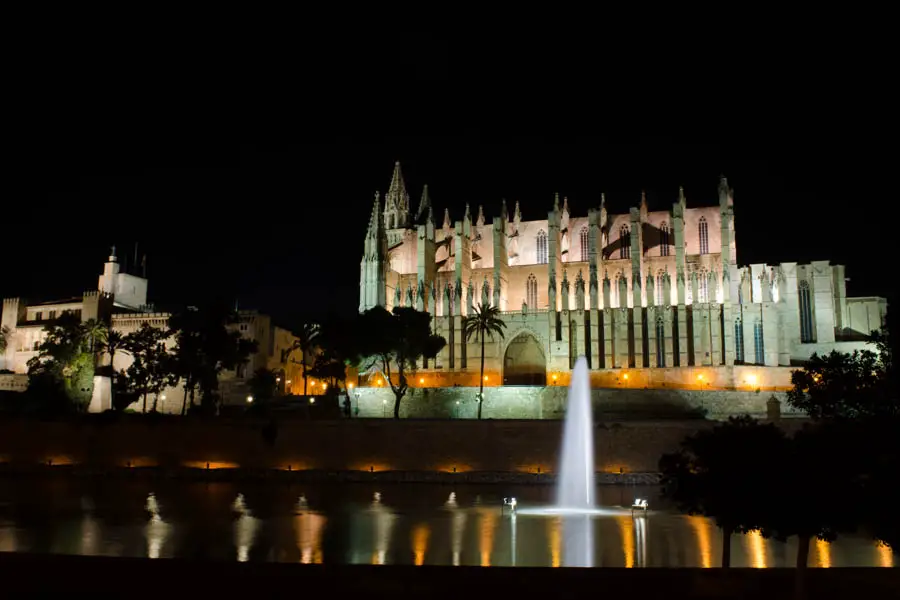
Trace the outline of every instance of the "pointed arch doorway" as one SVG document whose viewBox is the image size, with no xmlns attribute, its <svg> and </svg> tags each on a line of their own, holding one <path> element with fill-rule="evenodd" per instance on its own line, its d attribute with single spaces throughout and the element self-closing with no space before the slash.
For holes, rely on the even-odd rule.
<svg viewBox="0 0 900 600">
<path fill-rule="evenodd" d="M 504 357 L 504 385 L 537 385 L 542 386 L 546 385 L 546 359 L 540 343 L 533 334 L 526 332 L 521 332 L 508 344 Z"/>
</svg>

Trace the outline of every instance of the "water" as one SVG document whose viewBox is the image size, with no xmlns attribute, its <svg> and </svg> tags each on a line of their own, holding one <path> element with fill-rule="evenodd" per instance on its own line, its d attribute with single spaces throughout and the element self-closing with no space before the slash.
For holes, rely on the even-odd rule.
<svg viewBox="0 0 900 600">
<path fill-rule="evenodd" d="M 63 477 L 49 479 L 18 480 L 0 479 L 0 551 L 233 561 L 344 564 L 400 564 L 498 566 L 575 566 L 588 562 L 598 567 L 717 567 L 721 556 L 721 533 L 710 520 L 682 515 L 669 509 L 654 487 L 600 486 L 594 492 L 596 503 L 603 508 L 589 514 L 552 514 L 541 508 L 554 505 L 556 491 L 550 486 L 495 486 L 411 484 L 338 484 L 300 485 L 233 483 L 190 483 L 175 481 L 89 481 Z M 812 542 L 810 566 L 890 566 L 900 564 L 900 559 L 866 538 L 843 536 L 831 544 Z M 752 535 L 732 537 L 733 566 L 756 567 L 793 566 L 796 554 L 796 540 L 780 543 Z M 629 508 L 634 496 L 648 497 L 654 510 L 647 516 L 631 516 Z M 502 506 L 503 497 L 516 496 L 520 509 L 514 518 Z"/>
<path fill-rule="evenodd" d="M 595 509 L 594 493 L 596 488 L 595 480 L 594 459 L 593 427 L 588 366 L 585 356 L 577 359 L 568 392 L 567 407 L 565 419 L 557 493 L 557 508 L 568 511 L 581 511 Z"/>
</svg>

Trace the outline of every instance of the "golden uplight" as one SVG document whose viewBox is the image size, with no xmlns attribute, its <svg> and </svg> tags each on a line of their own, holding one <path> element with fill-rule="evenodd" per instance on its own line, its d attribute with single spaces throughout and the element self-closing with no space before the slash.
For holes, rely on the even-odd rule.
<svg viewBox="0 0 900 600">
<path fill-rule="evenodd" d="M 424 384 L 425 382 L 424 378 L 420 378 L 419 381 L 420 384 Z"/>
<path fill-rule="evenodd" d="M 754 374 L 752 374 L 747 376 L 746 380 L 749 385 L 756 385 L 758 381 L 758 377 Z"/>
<path fill-rule="evenodd" d="M 488 381 L 488 377 L 486 374 L 484 377 L 484 381 Z"/>
<path fill-rule="evenodd" d="M 697 376 L 697 380 L 699 381 L 703 381 L 704 377 L 702 374 L 698 374 Z"/>
<path fill-rule="evenodd" d="M 552 376 L 552 380 L 555 381 L 559 378 L 558 377 L 557 374 L 553 374 Z"/>
<path fill-rule="evenodd" d="M 629 376 L 626 372 L 623 376 L 624 381 L 629 379 Z"/>
<path fill-rule="evenodd" d="M 349 383 L 348 386 L 349 389 L 353 389 L 354 385 L 353 383 Z"/>
</svg>

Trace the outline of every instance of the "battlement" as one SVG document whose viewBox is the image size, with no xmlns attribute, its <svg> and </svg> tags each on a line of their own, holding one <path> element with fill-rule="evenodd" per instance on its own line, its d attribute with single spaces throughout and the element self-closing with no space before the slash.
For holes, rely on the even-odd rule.
<svg viewBox="0 0 900 600">
<path fill-rule="evenodd" d="M 99 298 L 112 298 L 113 294 L 105 292 L 93 290 L 83 292 L 83 296 L 85 299 L 90 298 L 98 297 Z"/>
<path fill-rule="evenodd" d="M 13 306 L 17 305 L 21 302 L 21 298 L 16 297 L 14 298 L 4 298 L 3 301 L 3 305 L 6 306 Z"/>
</svg>

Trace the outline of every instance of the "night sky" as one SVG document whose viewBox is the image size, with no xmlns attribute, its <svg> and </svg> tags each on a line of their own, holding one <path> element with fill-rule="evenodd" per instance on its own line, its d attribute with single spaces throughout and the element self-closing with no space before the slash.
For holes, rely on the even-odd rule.
<svg viewBox="0 0 900 600">
<path fill-rule="evenodd" d="M 626 212 L 646 190 L 650 210 L 669 209 L 682 184 L 690 206 L 715 204 L 718 175 L 724 172 L 734 190 L 739 264 L 826 259 L 847 265 L 848 295 L 887 295 L 893 289 L 886 251 L 895 235 L 890 210 L 896 196 L 895 165 L 883 119 L 885 77 L 874 77 L 880 63 L 834 62 L 835 49 L 800 64 L 801 47 L 793 57 L 704 55 L 719 63 L 686 63 L 663 53 L 614 87 L 613 79 L 633 64 L 600 52 L 591 72 L 596 80 L 588 96 L 571 87 L 585 78 L 572 61 L 556 63 L 536 47 L 496 46 L 493 51 L 459 49 L 426 33 L 399 43 L 379 38 L 379 52 L 358 52 L 338 69 L 344 46 L 295 65 L 303 77 L 285 76 L 282 64 L 228 62 L 233 54 L 194 63 L 174 52 L 102 53 L 103 63 L 89 63 L 66 52 L 54 56 L 53 68 L 34 79 L 36 101 L 20 114 L 28 139 L 9 164 L 0 224 L 5 246 L 0 294 L 39 300 L 73 296 L 94 287 L 112 243 L 132 267 L 135 242 L 146 256 L 151 302 L 164 309 L 217 298 L 270 313 L 285 326 L 358 307 L 359 264 L 374 191 L 386 192 L 395 160 L 401 160 L 414 211 L 423 185 L 428 182 L 439 227 L 446 206 L 458 220 L 466 203 L 485 206 L 487 221 L 499 211 L 501 198 L 520 201 L 524 219 L 546 218 L 555 191 L 568 196 L 572 214 L 586 214 L 605 191 L 611 212 Z M 538 92 L 556 96 L 551 105 L 535 101 Z M 515 94 L 527 73 L 526 94 Z"/>
</svg>

